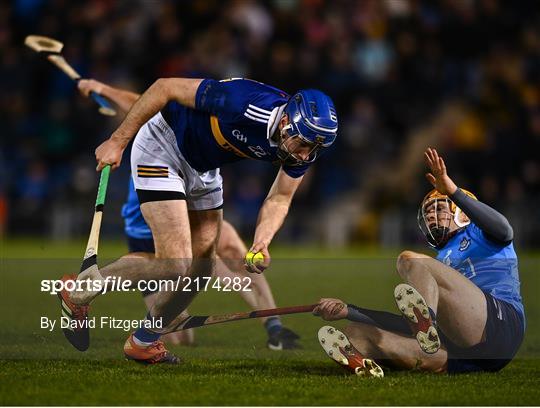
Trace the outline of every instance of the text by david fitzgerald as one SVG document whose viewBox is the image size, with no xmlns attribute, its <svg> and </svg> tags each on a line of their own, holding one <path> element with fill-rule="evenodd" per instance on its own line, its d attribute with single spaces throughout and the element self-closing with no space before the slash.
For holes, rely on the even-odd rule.
<svg viewBox="0 0 540 408">
<path fill-rule="evenodd" d="M 59 328 L 73 330 L 85 328 L 99 328 L 120 329 L 127 332 L 140 328 L 155 329 L 162 329 L 163 326 L 162 317 L 156 318 L 138 320 L 120 319 L 111 316 L 89 317 L 83 320 L 72 320 L 63 316 L 58 319 L 50 319 L 45 316 L 41 316 L 40 321 L 40 325 L 41 329 L 46 329 L 50 331 L 53 331 L 59 322 Z"/>
</svg>

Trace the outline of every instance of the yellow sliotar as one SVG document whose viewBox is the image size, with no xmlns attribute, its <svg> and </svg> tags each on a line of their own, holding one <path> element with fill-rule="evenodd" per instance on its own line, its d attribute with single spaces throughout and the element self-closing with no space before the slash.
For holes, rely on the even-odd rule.
<svg viewBox="0 0 540 408">
<path fill-rule="evenodd" d="M 245 261 L 247 265 L 252 265 L 256 266 L 263 263 L 264 261 L 264 255 L 260 252 L 254 253 L 250 251 L 249 250 L 245 257 Z"/>
</svg>

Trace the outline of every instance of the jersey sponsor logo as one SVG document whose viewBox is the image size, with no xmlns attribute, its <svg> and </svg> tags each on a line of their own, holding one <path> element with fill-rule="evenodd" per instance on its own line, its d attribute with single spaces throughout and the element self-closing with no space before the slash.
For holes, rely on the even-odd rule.
<svg viewBox="0 0 540 408">
<path fill-rule="evenodd" d="M 468 249 L 470 245 L 471 241 L 469 239 L 465 238 L 463 238 L 460 243 L 459 247 L 459 251 L 464 251 Z"/>
<path fill-rule="evenodd" d="M 242 134 L 239 129 L 235 129 L 232 131 L 232 135 L 238 140 L 244 143 L 248 142 L 247 141 L 247 137 Z"/>
<path fill-rule="evenodd" d="M 141 178 L 169 178 L 169 170 L 167 166 L 140 165 L 137 165 L 137 176 Z"/>
<path fill-rule="evenodd" d="M 261 123 L 265 123 L 265 124 L 269 121 L 271 113 L 271 111 L 261 108 L 251 104 L 249 104 L 248 107 L 244 113 L 244 116 L 250 119 Z"/>
</svg>

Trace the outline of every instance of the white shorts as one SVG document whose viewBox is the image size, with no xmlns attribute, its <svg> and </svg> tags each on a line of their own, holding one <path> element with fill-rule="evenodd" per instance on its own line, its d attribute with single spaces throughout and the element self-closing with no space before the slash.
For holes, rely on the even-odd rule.
<svg viewBox="0 0 540 408">
<path fill-rule="evenodd" d="M 138 193 L 140 202 L 157 201 L 165 199 L 186 199 L 189 210 L 206 210 L 220 208 L 223 203 L 223 196 L 222 179 L 219 168 L 205 172 L 199 172 L 192 168 L 183 156 L 177 145 L 175 134 L 159 112 L 141 127 L 134 140 L 131 155 L 131 168 L 135 189 L 140 191 Z M 152 197 L 149 199 L 141 199 L 141 196 Z M 163 194 L 151 193 L 147 192 L 163 192 Z"/>
</svg>

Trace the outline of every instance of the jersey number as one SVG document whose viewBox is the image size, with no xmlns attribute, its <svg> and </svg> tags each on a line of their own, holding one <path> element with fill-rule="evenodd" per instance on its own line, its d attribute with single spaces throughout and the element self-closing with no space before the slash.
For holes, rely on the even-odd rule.
<svg viewBox="0 0 540 408">
<path fill-rule="evenodd" d="M 259 157 L 259 158 L 264 156 L 268 154 L 267 153 L 261 146 L 248 146 L 249 150 L 257 157 Z"/>
</svg>

